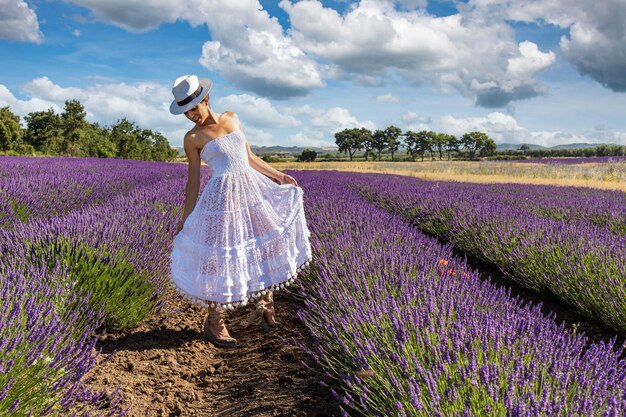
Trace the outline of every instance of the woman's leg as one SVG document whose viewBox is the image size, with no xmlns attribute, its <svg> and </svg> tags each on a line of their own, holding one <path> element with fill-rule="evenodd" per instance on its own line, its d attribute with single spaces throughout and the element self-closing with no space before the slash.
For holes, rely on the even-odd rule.
<svg viewBox="0 0 626 417">
<path fill-rule="evenodd" d="M 209 321 L 209 328 L 211 332 L 215 337 L 219 339 L 226 338 L 230 337 L 223 318 L 221 316 L 221 311 L 216 307 L 209 307 L 208 312 L 210 320 Z"/>
<path fill-rule="evenodd" d="M 261 296 L 261 300 L 267 303 L 266 308 L 263 314 L 267 324 L 272 325 L 276 322 L 274 318 L 275 314 L 273 299 L 273 292 L 268 290 L 265 295 Z"/>
</svg>

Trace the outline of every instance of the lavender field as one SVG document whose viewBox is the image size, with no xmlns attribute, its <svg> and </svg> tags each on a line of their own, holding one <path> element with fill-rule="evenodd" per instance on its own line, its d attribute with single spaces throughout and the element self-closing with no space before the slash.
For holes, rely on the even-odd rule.
<svg viewBox="0 0 626 417">
<path fill-rule="evenodd" d="M 294 342 L 309 354 L 311 367 L 321 370 L 320 383 L 329 385 L 347 415 L 386 416 L 620 416 L 626 414 L 626 365 L 621 348 L 610 343 L 589 343 L 584 334 L 575 334 L 540 310 L 487 281 L 452 252 L 452 244 L 501 268 L 513 279 L 537 291 L 552 293 L 621 334 L 626 333 L 626 256 L 626 210 L 623 193 L 570 188 L 430 182 L 393 175 L 344 173 L 329 171 L 290 171 L 305 191 L 305 206 L 313 247 L 314 261 L 291 290 L 304 301 L 298 313 L 308 335 Z M 132 329 L 148 317 L 167 314 L 169 255 L 175 227 L 182 212 L 186 165 L 116 160 L 5 157 L 0 158 L 0 348 L 0 415 L 67 415 L 68 408 L 78 409 L 77 415 L 124 416 L 115 386 L 107 393 L 89 391 L 82 381 L 99 356 L 94 344 L 105 330 Z"/>
</svg>

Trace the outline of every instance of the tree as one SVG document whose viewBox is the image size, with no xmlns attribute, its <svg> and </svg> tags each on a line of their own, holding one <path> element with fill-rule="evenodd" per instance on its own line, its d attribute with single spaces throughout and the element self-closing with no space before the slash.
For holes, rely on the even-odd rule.
<svg viewBox="0 0 626 417">
<path fill-rule="evenodd" d="M 494 141 L 488 137 L 485 133 L 476 131 L 476 132 L 465 133 L 461 139 L 461 144 L 463 145 L 464 149 L 468 151 L 470 157 L 474 158 L 477 153 L 484 156 L 489 155 L 495 153 L 496 149 L 496 145 Z"/>
<path fill-rule="evenodd" d="M 387 138 L 383 130 L 376 130 L 372 135 L 372 147 L 378 151 L 378 159 L 380 162 L 381 154 L 382 150 L 386 149 L 388 145 L 387 142 Z"/>
<path fill-rule="evenodd" d="M 31 145 L 37 150 L 47 154 L 60 154 L 63 138 L 63 133 L 61 125 L 61 117 L 51 108 L 47 109 L 49 110 L 32 112 L 25 116 L 26 128 L 24 138 L 25 142 Z"/>
<path fill-rule="evenodd" d="M 416 157 L 419 153 L 419 145 L 418 134 L 412 131 L 408 131 L 404 134 L 404 138 L 405 147 L 412 160 L 414 161 Z"/>
<path fill-rule="evenodd" d="M 177 151 L 170 147 L 169 143 L 165 137 L 159 132 L 154 132 L 154 141 L 153 145 L 152 156 L 153 160 L 158 161 L 166 161 L 174 159 L 177 155 Z"/>
<path fill-rule="evenodd" d="M 83 148 L 83 141 L 86 136 L 86 132 L 88 124 L 85 118 L 86 113 L 82 104 L 77 100 L 65 100 L 64 112 L 61 115 L 61 127 L 63 132 L 63 136 L 61 144 L 61 153 L 73 156 L 87 156 Z"/>
<path fill-rule="evenodd" d="M 424 156 L 427 151 L 432 151 L 433 138 L 435 135 L 435 133 L 431 131 L 424 131 L 417 132 L 417 138 L 416 136 L 417 144 L 417 150 L 421 157 L 421 160 L 424 161 Z"/>
<path fill-rule="evenodd" d="M 485 136 L 485 137 L 481 142 L 479 149 L 479 154 L 482 156 L 488 156 L 492 155 L 496 153 L 497 147 L 496 143 L 490 138 L 486 135 Z"/>
<path fill-rule="evenodd" d="M 470 158 L 474 158 L 476 153 L 479 148 L 482 137 L 485 134 L 481 132 L 469 132 L 471 133 L 466 133 L 462 135 L 460 142 L 464 150 L 468 152 Z"/>
<path fill-rule="evenodd" d="M 445 148 L 445 146 L 447 142 L 447 135 L 443 133 L 437 133 L 439 134 L 434 134 L 432 138 L 432 144 L 434 149 L 437 149 L 439 156 L 439 160 L 443 160 L 443 152 Z"/>
<path fill-rule="evenodd" d="M 444 148 L 447 153 L 449 161 L 451 158 L 451 152 L 454 151 L 458 152 L 459 150 L 460 143 L 458 139 L 453 135 L 445 134 L 439 134 L 446 139 L 445 140 Z"/>
<path fill-rule="evenodd" d="M 125 159 L 131 159 L 140 154 L 136 133 L 137 128 L 134 123 L 125 118 L 123 118 L 113 125 L 111 131 L 111 137 L 118 150 L 117 157 Z"/>
<path fill-rule="evenodd" d="M 20 145 L 22 134 L 22 129 L 20 125 L 20 117 L 12 112 L 8 106 L 0 108 L 0 149 L 5 152 L 12 150 L 16 150 Z"/>
<path fill-rule="evenodd" d="M 317 156 L 317 152 L 311 149 L 307 148 L 305 148 L 302 152 L 299 158 L 301 160 L 299 161 L 307 162 L 311 162 L 315 160 Z"/>
<path fill-rule="evenodd" d="M 359 130 L 362 143 L 362 149 L 366 152 L 364 153 L 365 161 L 369 161 L 368 160 L 369 153 L 371 153 L 373 149 L 373 140 L 372 133 L 369 129 L 365 128 L 363 128 L 359 129 Z"/>
<path fill-rule="evenodd" d="M 384 131 L 384 135 L 386 139 L 387 148 L 391 151 L 391 156 L 392 162 L 394 159 L 394 153 L 398 150 L 401 143 L 399 138 L 402 133 L 401 129 L 393 125 L 388 127 Z"/>
<path fill-rule="evenodd" d="M 356 151 L 362 149 L 362 140 L 359 129 L 346 129 L 335 133 L 335 143 L 337 144 L 339 152 L 343 152 L 349 154 L 350 161 L 352 161 L 353 156 Z"/>
</svg>

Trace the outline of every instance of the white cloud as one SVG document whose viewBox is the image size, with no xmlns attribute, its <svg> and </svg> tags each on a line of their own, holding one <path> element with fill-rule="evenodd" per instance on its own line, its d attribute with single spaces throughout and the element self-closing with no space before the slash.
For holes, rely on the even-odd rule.
<svg viewBox="0 0 626 417">
<path fill-rule="evenodd" d="M 278 110 L 267 100 L 263 98 L 259 98 L 246 94 L 240 95 L 229 95 L 218 99 L 217 104 L 221 107 L 223 111 L 229 110 L 234 111 L 238 114 L 243 122 L 259 127 L 282 128 L 290 128 L 300 126 L 301 122 L 291 115 L 282 113 Z"/>
<path fill-rule="evenodd" d="M 305 146 L 335 146 L 334 134 L 344 129 L 364 127 L 371 130 L 375 130 L 376 126 L 372 121 L 368 120 L 361 121 L 356 118 L 348 109 L 340 107 L 335 107 L 326 109 L 314 108 L 308 105 L 297 107 L 285 108 L 285 113 L 300 116 L 304 126 L 296 134 L 289 136 L 289 141 L 293 144 Z"/>
<path fill-rule="evenodd" d="M 25 100 L 18 99 L 6 86 L 0 84 L 0 107 L 9 106 L 14 113 L 24 117 L 30 112 L 46 110 L 52 108 L 58 114 L 62 113 L 65 101 L 75 99 L 82 103 L 87 113 L 87 120 L 110 126 L 116 123 L 119 119 L 126 118 L 141 127 L 158 131 L 165 135 L 173 146 L 182 146 L 183 135 L 194 125 L 182 115 L 174 116 L 169 113 L 171 98 L 170 88 L 154 83 L 142 83 L 130 84 L 109 82 L 105 83 L 97 83 L 87 88 L 63 87 L 56 84 L 47 77 L 41 77 L 32 80 L 22 86 L 22 92 L 31 97 Z M 237 112 L 243 122 L 246 135 L 250 144 L 262 146 L 274 145 L 278 143 L 271 132 L 264 129 L 291 129 L 302 127 L 300 142 L 310 138 L 308 145 L 318 144 L 333 145 L 329 141 L 337 126 L 344 127 L 374 126 L 370 121 L 360 122 L 344 108 L 318 109 L 306 105 L 298 108 L 292 107 L 278 110 L 268 100 L 243 94 L 226 96 L 217 99 L 216 103 L 220 111 L 231 110 Z M 303 123 L 295 116 L 302 116 L 307 122 L 303 128 Z"/>
<path fill-rule="evenodd" d="M 8 105 L 17 114 L 23 117 L 32 111 L 42 111 L 52 108 L 58 113 L 62 113 L 65 100 L 77 99 L 82 103 L 86 111 L 88 120 L 106 125 L 115 124 L 119 119 L 126 118 L 134 122 L 139 126 L 161 132 L 169 139 L 172 144 L 177 146 L 182 143 L 183 134 L 193 126 L 185 117 L 169 115 L 169 108 L 171 93 L 170 89 L 155 83 L 144 82 L 131 85 L 120 83 L 96 84 L 84 89 L 72 87 L 62 87 L 54 83 L 46 77 L 40 77 L 25 84 L 21 89 L 31 97 L 26 100 L 20 100 L 5 86 L 0 84 L 0 106 Z"/>
<path fill-rule="evenodd" d="M 502 19 L 490 19 L 468 7 L 467 12 L 444 17 L 435 17 L 422 11 L 398 10 L 391 1 L 377 0 L 363 0 L 352 6 L 344 16 L 315 0 L 305 0 L 294 3 L 282 0 L 279 5 L 288 13 L 292 25 L 288 32 L 294 41 L 303 51 L 328 61 L 339 69 L 336 73 L 356 74 L 372 84 L 380 83 L 380 79 L 397 74 L 415 84 L 437 84 L 445 91 L 453 89 L 474 100 L 478 105 L 486 107 L 502 107 L 512 101 L 544 94 L 545 89 L 534 79 L 538 73 L 547 69 L 553 64 L 555 57 L 552 52 L 541 52 L 535 44 L 528 42 L 516 43 L 513 29 Z"/>
<path fill-rule="evenodd" d="M 334 140 L 332 142 L 326 139 L 319 135 L 319 132 L 302 131 L 288 137 L 288 144 L 284 146 L 309 146 L 326 147 L 335 145 Z"/>
<path fill-rule="evenodd" d="M 368 120 L 364 121 L 360 121 L 350 113 L 349 109 L 338 107 L 334 107 L 323 111 L 315 111 L 310 119 L 310 123 L 313 128 L 321 130 L 325 132 L 333 133 L 344 129 L 364 127 L 371 130 L 376 129 L 376 127 L 374 123 Z"/>
<path fill-rule="evenodd" d="M 36 13 L 31 9 L 25 1 L 21 0 L 0 0 L 0 39 L 6 39 L 16 41 L 31 42 L 39 44 L 43 41 L 43 35 L 40 31 Z"/>
<path fill-rule="evenodd" d="M 409 111 L 401 116 L 402 121 L 406 123 L 403 130 L 417 132 L 425 130 L 431 130 L 430 124 L 433 120 L 429 117 L 420 115 L 412 111 Z"/>
<path fill-rule="evenodd" d="M 562 37 L 560 44 L 565 56 L 581 74 L 587 75 L 614 91 L 626 92 L 626 24 L 626 2 L 622 0 L 573 0 L 472 0 L 465 6 L 459 7 L 465 11 L 471 10 L 481 15 L 523 22 L 542 24 L 548 23 L 569 30 L 569 34 Z"/>
<path fill-rule="evenodd" d="M 599 129 L 579 133 L 559 131 L 532 131 L 520 125 L 514 117 L 500 112 L 493 112 L 484 117 L 457 118 L 451 115 L 443 116 L 440 121 L 442 131 L 459 137 L 465 133 L 476 131 L 484 132 L 497 143 L 512 143 L 519 144 L 523 143 L 536 144 L 548 147 L 561 144 L 580 143 L 607 143 L 626 144 L 626 132 L 618 132 Z"/>
<path fill-rule="evenodd" d="M 387 103 L 399 103 L 400 101 L 399 97 L 396 96 L 392 94 L 384 94 L 386 95 L 381 95 L 376 97 L 375 99 L 380 102 Z"/>
<path fill-rule="evenodd" d="M 263 146 L 271 146 L 277 144 L 272 134 L 263 130 L 252 127 L 244 127 L 245 135 L 250 145 Z"/>
<path fill-rule="evenodd" d="M 107 21 L 132 31 L 143 31 L 155 28 L 163 22 L 173 22 L 179 19 L 188 21 L 192 25 L 206 24 L 212 37 L 204 44 L 198 62 L 209 70 L 218 72 L 229 81 L 240 88 L 273 98 L 287 98 L 306 95 L 310 90 L 324 86 L 323 73 L 327 70 L 310 58 L 285 35 L 279 22 L 264 10 L 258 0 L 240 0 L 234 1 L 204 0 L 173 1 L 165 0 L 113 0 L 105 2 L 97 0 L 71 0 L 72 2 L 89 8 L 99 20 Z"/>
<path fill-rule="evenodd" d="M 417 122 L 422 123 L 431 123 L 432 119 L 429 117 L 420 115 L 412 111 L 409 111 L 404 114 L 403 114 L 401 118 L 404 122 L 409 123 L 413 123 Z"/>
</svg>

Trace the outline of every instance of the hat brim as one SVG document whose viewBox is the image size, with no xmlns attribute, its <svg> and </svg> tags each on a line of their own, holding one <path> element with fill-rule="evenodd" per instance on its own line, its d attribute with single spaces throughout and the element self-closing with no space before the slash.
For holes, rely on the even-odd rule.
<svg viewBox="0 0 626 417">
<path fill-rule="evenodd" d="M 176 100 L 172 101 L 170 108 L 170 113 L 177 115 L 182 114 L 189 110 L 193 108 L 199 103 L 207 96 L 210 91 L 212 86 L 212 81 L 209 79 L 203 78 L 199 79 L 199 83 L 202 87 L 202 91 L 199 96 L 195 97 L 192 101 L 182 106 L 180 106 Z"/>
</svg>

